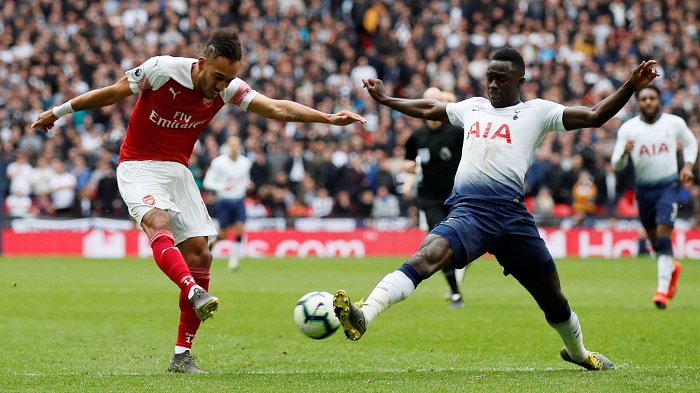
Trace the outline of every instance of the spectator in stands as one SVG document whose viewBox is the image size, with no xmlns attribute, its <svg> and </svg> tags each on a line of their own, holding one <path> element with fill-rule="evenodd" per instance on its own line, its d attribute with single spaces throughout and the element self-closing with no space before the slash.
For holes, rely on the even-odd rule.
<svg viewBox="0 0 700 393">
<path fill-rule="evenodd" d="M 51 192 L 50 186 L 50 182 L 55 173 L 53 169 L 49 164 L 50 159 L 43 155 L 37 158 L 35 167 L 31 176 L 31 193 L 34 195 L 47 194 Z"/>
<path fill-rule="evenodd" d="M 270 170 L 266 155 L 262 150 L 258 150 L 253 153 L 254 154 L 254 158 L 250 173 L 251 179 L 255 185 L 256 189 L 260 189 L 264 185 L 269 184 L 271 180 L 270 174 Z"/>
<path fill-rule="evenodd" d="M 332 212 L 332 217 L 337 218 L 356 218 L 357 208 L 353 203 L 349 191 L 342 190 L 337 193 L 333 207 Z"/>
<path fill-rule="evenodd" d="M 555 203 L 550 190 L 546 187 L 541 187 L 534 199 L 533 210 L 533 216 L 538 226 L 549 227 L 556 225 L 556 221 L 554 215 L 554 211 Z"/>
<path fill-rule="evenodd" d="M 7 210 L 7 217 L 12 218 L 22 218 L 35 217 L 38 215 L 38 211 L 33 206 L 32 198 L 20 188 L 18 188 L 5 199 L 5 207 Z"/>
<path fill-rule="evenodd" d="M 372 212 L 371 216 L 374 218 L 386 218 L 399 217 L 401 212 L 400 209 L 399 198 L 395 195 L 390 193 L 388 187 L 384 186 L 378 186 L 377 193 L 373 200 L 372 207 Z"/>
<path fill-rule="evenodd" d="M 534 196 L 538 194 L 540 188 L 544 185 L 545 179 L 545 175 L 550 165 L 550 153 L 547 149 L 541 148 L 537 151 L 534 161 L 526 173 L 525 178 L 525 196 Z"/>
<path fill-rule="evenodd" d="M 289 154 L 285 163 L 284 170 L 287 176 L 290 190 L 295 194 L 300 194 L 302 185 L 301 183 L 307 170 L 308 165 L 304 156 L 304 147 L 302 143 L 297 141 L 293 143 Z"/>
<path fill-rule="evenodd" d="M 77 181 L 74 175 L 67 171 L 66 165 L 61 159 L 53 159 L 51 163 L 54 173 L 50 181 L 50 192 L 51 200 L 56 216 L 64 218 L 72 216 L 75 212 L 76 192 L 75 192 Z"/>
<path fill-rule="evenodd" d="M 317 193 L 317 188 L 314 180 L 308 173 L 304 173 L 303 177 L 300 183 L 299 189 L 296 196 L 304 205 L 310 206 L 313 199 Z"/>
<path fill-rule="evenodd" d="M 571 188 L 568 188 L 566 182 L 567 173 L 561 165 L 560 162 L 560 154 L 556 153 L 551 153 L 549 165 L 545 171 L 543 177 L 543 185 L 549 189 L 556 204 L 567 204 L 571 203 Z"/>
<path fill-rule="evenodd" d="M 87 166 L 84 156 L 76 152 L 72 158 L 72 165 L 70 171 L 76 179 L 76 195 L 81 216 L 88 217 L 92 215 L 92 199 L 95 195 L 93 194 L 94 190 L 90 182 L 92 173 L 91 169 Z"/>
<path fill-rule="evenodd" d="M 321 218 L 328 217 L 332 214 L 333 206 L 333 199 L 326 188 L 319 188 L 316 193 L 311 199 L 310 203 L 311 211 L 311 216 Z"/>
<path fill-rule="evenodd" d="M 355 204 L 356 208 L 356 214 L 357 218 L 365 219 L 374 218 L 373 214 L 375 207 L 375 201 L 376 197 L 371 189 L 366 189 L 361 191 L 357 198 L 357 200 Z"/>
<path fill-rule="evenodd" d="M 15 161 L 8 164 L 6 172 L 9 183 L 9 190 L 11 194 L 15 194 L 16 191 L 20 191 L 22 195 L 29 195 L 32 190 L 32 183 L 31 183 L 33 176 L 34 168 L 30 163 L 27 154 L 23 151 L 16 151 L 16 157 Z"/>
<path fill-rule="evenodd" d="M 598 191 L 591 175 L 586 169 L 579 172 L 578 179 L 572 188 L 572 196 L 573 202 L 572 204 L 574 225 L 579 226 L 590 226 L 589 217 L 596 213 L 597 205 L 596 203 Z"/>
<path fill-rule="evenodd" d="M 98 181 L 95 190 L 93 205 L 93 209 L 94 213 L 102 217 L 108 217 L 117 218 L 124 217 L 123 201 L 118 189 L 118 184 L 116 174 L 111 165 L 105 164 L 103 175 Z"/>
<path fill-rule="evenodd" d="M 36 157 L 42 154 L 44 142 L 44 138 L 38 135 L 35 129 L 27 126 L 24 128 L 23 133 L 18 142 L 17 148 L 20 149 L 32 157 Z"/>
</svg>

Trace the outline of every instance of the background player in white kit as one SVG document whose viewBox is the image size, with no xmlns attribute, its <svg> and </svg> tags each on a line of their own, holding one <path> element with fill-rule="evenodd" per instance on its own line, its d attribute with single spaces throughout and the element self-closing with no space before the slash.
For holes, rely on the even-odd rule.
<svg viewBox="0 0 700 393">
<path fill-rule="evenodd" d="M 502 48 L 494 54 L 487 68 L 488 99 L 478 97 L 447 104 L 434 99 L 402 99 L 388 96 L 381 81 L 376 79 L 364 80 L 364 84 L 373 100 L 413 117 L 449 122 L 465 129 L 463 151 L 452 193 L 446 203 L 454 205 L 447 218 L 431 230 L 415 253 L 400 268 L 382 278 L 366 300 L 353 304 L 345 290 L 338 290 L 334 297 L 334 309 L 348 339 L 359 340 L 370 323 L 386 309 L 410 296 L 420 282 L 446 266 L 462 267 L 488 252 L 494 255 L 506 274 L 512 275 L 528 290 L 544 313 L 547 321 L 559 334 L 564 344 L 559 353 L 563 359 L 590 370 L 614 369 L 612 362 L 599 353 L 590 352 L 584 347 L 581 326 L 562 291 L 556 266 L 523 202 L 525 173 L 536 148 L 548 132 L 600 126 L 618 112 L 638 89 L 645 86 L 659 74 L 654 70 L 655 61 L 643 61 L 618 90 L 593 107 L 566 107 L 554 102 L 538 99 L 520 102 L 522 85 L 525 81 L 525 65 L 522 56 L 513 48 Z"/>
<path fill-rule="evenodd" d="M 201 322 L 211 317 L 218 306 L 220 300 L 208 293 L 212 259 L 208 243 L 217 233 L 192 175 L 187 166 L 196 141 L 217 112 L 228 103 L 270 119 L 284 121 L 328 123 L 341 126 L 367 121 L 357 114 L 344 110 L 334 114 L 327 114 L 289 100 L 274 100 L 256 92 L 237 76 L 242 57 L 241 43 L 235 29 L 222 28 L 214 31 L 199 58 L 159 56 L 148 59 L 141 65 L 126 72 L 125 76 L 113 85 L 87 92 L 40 114 L 32 127 L 49 130 L 60 117 L 77 111 L 95 109 L 113 104 L 135 94 L 141 93 L 130 116 L 125 140 L 121 148 L 117 171 L 119 189 L 132 217 L 139 223 L 149 238 L 155 260 L 160 269 L 180 288 L 180 318 L 175 350 L 168 367 L 169 372 L 202 373 L 189 351 Z"/>
<path fill-rule="evenodd" d="M 635 93 L 640 114 L 624 123 L 618 131 L 616 143 L 611 159 L 614 168 L 619 171 L 624 170 L 630 158 L 634 167 L 636 195 L 641 223 L 657 256 L 657 289 L 652 301 L 658 308 L 665 309 L 669 300 L 676 295 L 678 278 L 681 271 L 681 264 L 673 259 L 671 236 L 679 204 L 680 183 L 693 183 L 693 170 L 698 154 L 698 141 L 683 119 L 674 115 L 661 112 L 660 91 L 656 86 L 650 85 Z M 677 139 L 683 144 L 683 158 L 684 162 L 679 175 L 677 157 Z"/>
<path fill-rule="evenodd" d="M 239 136 L 230 136 L 227 140 L 227 147 L 228 151 L 213 159 L 203 179 L 203 188 L 213 191 L 217 194 L 216 208 L 217 218 L 219 222 L 219 229 L 217 241 L 228 238 L 229 231 L 233 231 L 234 241 L 229 254 L 228 268 L 233 271 L 238 269 L 243 246 L 244 225 L 246 218 L 245 199 L 248 189 L 252 184 L 250 176 L 252 161 L 241 152 L 242 145 Z"/>
</svg>

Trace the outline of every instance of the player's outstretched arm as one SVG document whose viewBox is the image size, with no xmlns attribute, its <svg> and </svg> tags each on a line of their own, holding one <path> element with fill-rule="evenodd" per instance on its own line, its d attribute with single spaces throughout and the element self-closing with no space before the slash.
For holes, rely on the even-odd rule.
<svg viewBox="0 0 700 393">
<path fill-rule="evenodd" d="M 620 111 L 636 91 L 646 86 L 655 78 L 659 75 L 654 66 L 658 63 L 654 60 L 644 61 L 635 68 L 630 77 L 618 90 L 591 108 L 580 106 L 570 107 L 566 108 L 563 114 L 563 124 L 567 130 L 591 127 L 600 127 L 612 117 Z"/>
<path fill-rule="evenodd" d="M 378 79 L 362 79 L 363 85 L 374 100 L 381 104 L 389 107 L 409 116 L 429 120 L 433 120 L 445 122 L 449 122 L 446 110 L 447 103 L 434 99 L 429 98 L 419 99 L 404 99 L 388 96 L 385 89 L 382 81 Z"/>
<path fill-rule="evenodd" d="M 308 122 L 327 123 L 340 126 L 348 125 L 356 122 L 367 123 L 365 118 L 353 112 L 345 110 L 332 114 L 328 114 L 298 103 L 287 100 L 277 100 L 258 94 L 250 103 L 247 110 L 267 118 L 289 122 Z"/>
<path fill-rule="evenodd" d="M 102 88 L 89 91 L 74 98 L 61 105 L 48 110 L 39 115 L 37 121 L 32 124 L 31 127 L 40 129 L 46 132 L 53 127 L 56 120 L 65 115 L 83 110 L 95 109 L 111 105 L 133 94 L 126 76 L 125 76 L 113 85 Z"/>
</svg>

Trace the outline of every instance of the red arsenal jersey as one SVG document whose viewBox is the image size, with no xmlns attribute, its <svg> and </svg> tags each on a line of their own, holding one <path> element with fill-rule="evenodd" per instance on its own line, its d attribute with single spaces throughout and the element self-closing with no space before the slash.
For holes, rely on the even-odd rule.
<svg viewBox="0 0 700 393">
<path fill-rule="evenodd" d="M 246 111 L 250 102 L 258 93 L 242 80 L 236 77 L 219 95 L 210 100 L 206 99 L 193 83 L 191 73 L 193 65 L 197 63 L 197 59 L 165 56 L 151 58 L 138 67 L 126 72 L 133 93 L 141 93 L 130 116 L 126 137 L 120 152 L 119 162 L 144 160 L 175 161 L 187 166 L 196 141 L 207 125 L 221 108 L 227 103 L 232 103 Z"/>
</svg>

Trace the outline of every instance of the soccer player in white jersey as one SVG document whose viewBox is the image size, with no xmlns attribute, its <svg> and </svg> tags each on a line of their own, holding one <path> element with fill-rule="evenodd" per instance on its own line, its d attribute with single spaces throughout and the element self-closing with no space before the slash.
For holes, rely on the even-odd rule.
<svg viewBox="0 0 700 393">
<path fill-rule="evenodd" d="M 219 300 L 208 293 L 212 257 L 207 244 L 217 233 L 187 164 L 196 141 L 217 112 L 228 103 L 270 119 L 284 121 L 328 123 L 343 126 L 356 122 L 365 122 L 364 118 L 349 111 L 327 114 L 292 101 L 271 99 L 255 91 L 237 76 L 242 57 L 241 43 L 235 30 L 224 28 L 214 31 L 199 58 L 185 58 L 162 56 L 153 57 L 131 70 L 115 84 L 87 92 L 41 114 L 32 126 L 46 131 L 54 126 L 56 120 L 75 111 L 96 109 L 113 104 L 135 94 L 140 95 L 130 116 L 126 138 L 121 148 L 117 171 L 119 190 L 132 216 L 148 235 L 156 264 L 180 289 L 180 319 L 175 350 L 168 367 L 170 372 L 201 373 L 190 352 L 193 340 L 201 322 L 209 318 L 218 306 Z"/>
<path fill-rule="evenodd" d="M 446 203 L 454 205 L 448 217 L 430 231 L 415 253 L 403 265 L 380 281 L 366 300 L 352 303 L 346 291 L 338 290 L 334 296 L 334 308 L 347 338 L 358 341 L 376 317 L 391 306 L 407 298 L 421 281 L 448 266 L 463 267 L 487 252 L 494 255 L 506 274 L 512 275 L 532 296 L 544 313 L 546 320 L 559 334 L 565 346 L 559 352 L 563 359 L 590 370 L 614 369 L 614 365 L 604 355 L 586 350 L 579 321 L 562 292 L 556 265 L 523 202 L 525 173 L 536 148 L 548 132 L 601 126 L 621 109 L 637 89 L 645 86 L 658 75 L 654 67 L 656 61 L 643 61 L 633 72 L 629 79 L 615 92 L 593 107 L 566 107 L 557 103 L 540 99 L 520 101 L 525 69 L 523 57 L 513 48 L 502 48 L 494 54 L 487 68 L 488 99 L 479 97 L 455 103 L 444 103 L 434 99 L 403 99 L 388 96 L 381 80 L 372 79 L 363 81 L 371 97 L 379 103 L 412 117 L 449 122 L 465 129 L 462 158 L 456 174 L 453 191 Z"/>
<path fill-rule="evenodd" d="M 698 154 L 698 145 L 695 136 L 681 117 L 661 112 L 660 91 L 656 86 L 650 85 L 635 93 L 640 114 L 624 123 L 618 131 L 616 144 L 611 159 L 614 168 L 619 171 L 623 170 L 631 158 L 635 173 L 635 188 L 641 223 L 657 256 L 657 289 L 652 301 L 659 309 L 666 309 L 668 302 L 676 294 L 678 278 L 681 271 L 681 264 L 673 259 L 671 236 L 679 204 L 679 192 L 682 183 L 693 183 L 693 170 Z M 677 140 L 682 142 L 684 163 L 679 175 L 677 159 Z"/>
<path fill-rule="evenodd" d="M 229 231 L 233 232 L 235 238 L 229 254 L 228 268 L 233 271 L 238 269 L 243 246 L 242 241 L 244 230 L 244 224 L 246 220 L 246 211 L 244 202 L 248 189 L 251 184 L 250 172 L 252 165 L 252 161 L 241 153 L 242 144 L 239 136 L 230 136 L 227 140 L 228 151 L 213 159 L 203 179 L 203 188 L 216 192 L 217 196 L 216 207 L 217 218 L 219 222 L 219 231 L 217 240 L 227 239 Z"/>
</svg>

